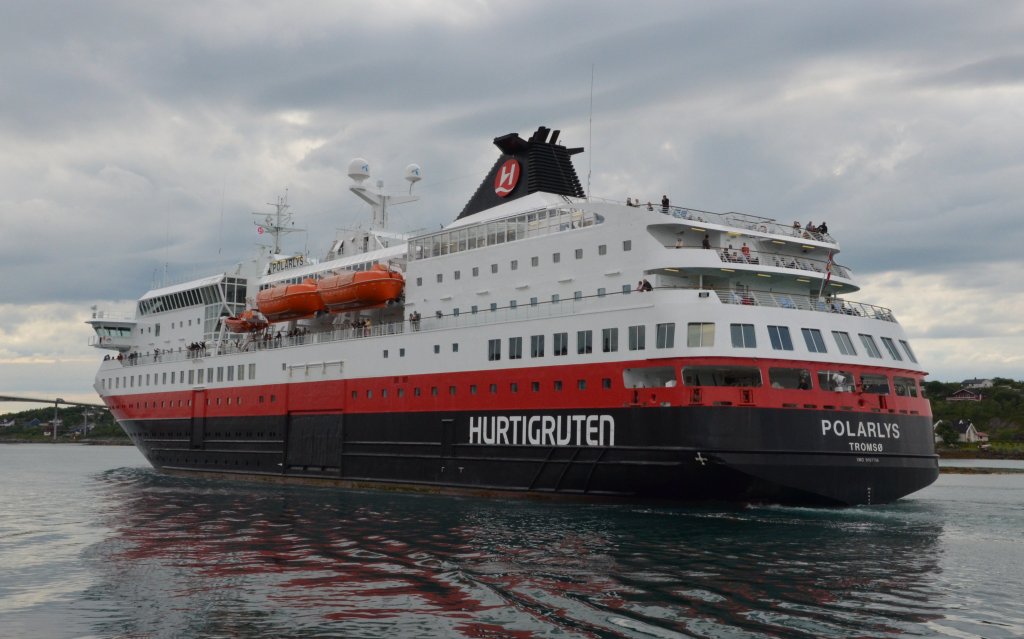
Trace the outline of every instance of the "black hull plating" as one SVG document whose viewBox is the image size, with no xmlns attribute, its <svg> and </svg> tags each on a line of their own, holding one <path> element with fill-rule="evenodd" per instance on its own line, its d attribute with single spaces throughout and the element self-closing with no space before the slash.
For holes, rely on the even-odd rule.
<svg viewBox="0 0 1024 639">
<path fill-rule="evenodd" d="M 929 419 L 924 416 L 725 407 L 671 408 L 665 407 L 516 415 L 504 413 L 328 414 L 292 413 L 286 416 L 130 421 L 121 424 L 153 466 L 170 472 L 241 476 L 299 483 L 319 482 L 355 487 L 393 487 L 444 492 L 636 499 L 765 501 L 812 505 L 850 505 L 887 503 L 925 487 L 939 476 Z"/>
</svg>

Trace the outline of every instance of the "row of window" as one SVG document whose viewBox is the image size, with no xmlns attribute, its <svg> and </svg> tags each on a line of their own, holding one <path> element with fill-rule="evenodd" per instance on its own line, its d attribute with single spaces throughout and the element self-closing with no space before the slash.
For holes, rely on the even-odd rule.
<svg viewBox="0 0 1024 639">
<path fill-rule="evenodd" d="M 174 384 L 199 384 L 221 382 L 245 381 L 248 370 L 248 380 L 254 380 L 256 376 L 256 363 L 250 363 L 233 366 L 223 366 L 156 373 L 149 373 L 105 378 L 101 380 L 102 387 L 106 390 Z"/>
<path fill-rule="evenodd" d="M 519 268 L 519 259 L 510 260 L 508 267 L 510 271 L 517 271 Z M 557 264 L 561 262 L 561 252 L 553 252 L 551 258 L 551 264 Z M 625 240 L 621 243 L 623 252 L 627 252 L 631 251 L 631 240 Z M 597 246 L 597 254 L 602 256 L 607 254 L 607 245 L 602 244 Z M 585 252 L 581 247 L 574 250 L 574 257 L 578 260 L 583 258 Z M 530 267 L 539 267 L 540 256 L 533 256 L 530 259 Z M 462 274 L 462 270 L 454 270 L 452 273 L 453 280 L 461 280 Z M 499 271 L 499 265 L 493 262 L 490 266 L 490 272 L 496 275 Z M 471 272 L 472 277 L 478 277 L 480 273 L 480 267 L 472 267 Z M 437 283 L 444 283 L 444 273 L 437 273 L 435 276 Z M 423 281 L 423 277 L 416 277 L 416 286 L 422 286 Z M 627 293 L 629 288 L 627 285 L 626 291 Z"/>
<path fill-rule="evenodd" d="M 687 324 L 686 345 L 691 348 L 710 347 L 715 344 L 715 324 L 710 322 L 692 322 Z M 733 348 L 756 348 L 758 343 L 754 324 L 732 323 L 729 328 Z M 773 350 L 794 351 L 794 346 L 789 327 L 769 325 L 767 330 Z M 675 323 L 660 323 L 655 325 L 655 348 L 662 349 L 675 347 Z M 807 350 L 812 353 L 828 353 L 821 330 L 812 328 L 800 328 Z M 646 325 L 628 326 L 628 350 L 646 350 Z M 843 331 L 831 331 L 839 352 L 844 355 L 857 356 L 858 352 L 849 334 Z M 601 352 L 617 352 L 619 348 L 619 328 L 606 328 L 601 331 Z M 576 331 L 576 354 L 586 354 L 593 352 L 593 330 Z M 552 356 L 566 356 L 569 348 L 569 332 L 560 332 L 552 335 Z M 506 339 L 508 359 L 521 359 L 523 355 L 523 337 L 511 337 Z M 546 335 L 532 335 L 530 339 L 530 358 L 545 357 Z M 857 334 L 869 357 L 881 360 L 882 356 L 872 335 Z M 502 355 L 502 339 L 489 339 L 487 352 L 489 361 L 501 360 Z M 891 359 L 902 362 L 903 356 L 892 338 L 880 337 Z M 917 363 L 917 359 L 906 340 L 899 339 L 899 343 L 910 362 Z M 435 345 L 435 353 L 439 352 L 439 347 Z"/>
</svg>

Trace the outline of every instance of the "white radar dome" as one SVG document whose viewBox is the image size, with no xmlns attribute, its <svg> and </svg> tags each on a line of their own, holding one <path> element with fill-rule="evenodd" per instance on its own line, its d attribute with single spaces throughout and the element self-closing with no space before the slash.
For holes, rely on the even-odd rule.
<svg viewBox="0 0 1024 639">
<path fill-rule="evenodd" d="M 362 158 L 355 158 L 348 164 L 348 176 L 359 185 L 365 180 L 370 177 L 369 166 L 368 162 Z"/>
<path fill-rule="evenodd" d="M 405 178 L 410 184 L 414 184 L 422 179 L 421 170 L 420 166 L 416 164 L 409 164 L 405 169 Z"/>
</svg>

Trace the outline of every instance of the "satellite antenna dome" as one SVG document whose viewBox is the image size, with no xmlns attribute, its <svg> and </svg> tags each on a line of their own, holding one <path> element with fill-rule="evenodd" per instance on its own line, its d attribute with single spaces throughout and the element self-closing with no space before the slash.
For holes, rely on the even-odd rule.
<svg viewBox="0 0 1024 639">
<path fill-rule="evenodd" d="M 411 185 L 414 184 L 422 179 L 421 170 L 420 166 L 414 163 L 408 165 L 405 169 L 405 178 Z"/>
<path fill-rule="evenodd" d="M 348 164 L 348 176 L 359 185 L 365 180 L 370 177 L 369 164 L 364 158 L 355 158 Z"/>
</svg>

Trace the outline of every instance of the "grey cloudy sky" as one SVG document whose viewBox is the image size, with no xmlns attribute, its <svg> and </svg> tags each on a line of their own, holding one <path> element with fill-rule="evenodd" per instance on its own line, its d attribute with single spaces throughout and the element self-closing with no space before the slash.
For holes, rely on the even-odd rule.
<svg viewBox="0 0 1024 639">
<path fill-rule="evenodd" d="M 83 322 L 90 306 L 126 309 L 165 272 L 174 280 L 215 271 L 250 256 L 255 237 L 250 214 L 287 191 L 301 227 L 291 248 L 321 254 L 336 228 L 361 221 L 366 211 L 347 191 L 347 161 L 362 155 L 390 188 L 402 189 L 402 168 L 412 161 L 423 166 L 422 201 L 393 211 L 393 227 L 408 231 L 451 222 L 496 158 L 492 138 L 512 131 L 528 134 L 541 124 L 560 129 L 565 145 L 589 147 L 575 162 L 594 197 L 655 199 L 667 192 L 674 203 L 716 211 L 741 211 L 789 221 L 826 220 L 844 249 L 838 261 L 852 268 L 865 288 L 854 299 L 894 308 L 934 380 L 998 375 L 1024 379 L 1024 286 L 1020 284 L 1024 174 L 1024 4 L 1017 2 L 534 2 L 404 1 L 400 2 L 4 2 L 0 11 L 0 216 L 0 392 L 88 398 L 94 369 L 103 352 L 84 346 L 91 332 Z"/>
</svg>

